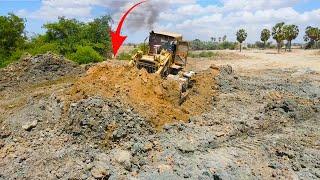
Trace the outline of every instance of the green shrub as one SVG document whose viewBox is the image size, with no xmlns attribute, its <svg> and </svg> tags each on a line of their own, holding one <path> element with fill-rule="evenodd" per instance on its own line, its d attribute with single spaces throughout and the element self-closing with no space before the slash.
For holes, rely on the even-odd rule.
<svg viewBox="0 0 320 180">
<path fill-rule="evenodd" d="M 236 43 L 227 41 L 218 42 L 208 41 L 202 41 L 198 39 L 194 40 L 189 42 L 191 50 L 220 50 L 227 49 L 234 50 L 236 46 Z"/>
<path fill-rule="evenodd" d="M 17 50 L 10 55 L 12 56 L 9 56 L 7 60 L 11 63 L 12 62 L 19 60 L 21 57 L 25 52 L 22 50 Z"/>
<path fill-rule="evenodd" d="M 234 50 L 236 47 L 236 43 L 232 42 L 225 41 L 225 42 L 220 43 L 218 47 L 218 49 L 222 50 L 227 49 Z"/>
<path fill-rule="evenodd" d="M 8 64 L 7 59 L 8 57 L 3 54 L 0 53 L 0 68 L 2 68 L 6 66 Z"/>
<path fill-rule="evenodd" d="M 12 54 L 8 56 L 3 56 L 5 55 L 1 56 L 0 54 L 0 68 L 1 68 L 5 67 L 13 62 L 14 62 L 20 59 L 21 57 L 24 53 L 24 51 L 17 49 L 17 50 L 12 53 Z"/>
<path fill-rule="evenodd" d="M 117 57 L 118 60 L 131 60 L 131 56 L 132 57 L 130 53 L 121 52 L 120 54 L 119 52 L 119 55 Z"/>
<path fill-rule="evenodd" d="M 89 46 L 78 46 L 76 52 L 66 56 L 68 57 L 68 58 L 80 64 L 83 64 L 95 62 L 99 62 L 103 61 L 103 57 L 91 47 Z"/>
<path fill-rule="evenodd" d="M 36 44 L 27 49 L 26 52 L 31 53 L 29 54 L 34 55 L 43 54 L 49 52 L 49 51 L 54 53 L 59 54 L 59 49 L 58 51 L 59 46 L 58 43 L 47 43 L 43 44 L 36 45 L 38 44 Z"/>
</svg>

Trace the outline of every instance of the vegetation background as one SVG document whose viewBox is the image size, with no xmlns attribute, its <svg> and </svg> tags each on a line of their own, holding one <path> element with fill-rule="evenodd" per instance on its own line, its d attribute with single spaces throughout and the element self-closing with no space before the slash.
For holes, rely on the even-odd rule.
<svg viewBox="0 0 320 180">
<path fill-rule="evenodd" d="M 25 31 L 25 19 L 19 17 L 13 14 L 9 14 L 6 16 L 0 16 L 0 68 L 20 59 L 26 53 L 33 55 L 42 54 L 50 51 L 54 53 L 62 55 L 80 64 L 99 62 L 111 58 L 112 54 L 111 42 L 109 34 L 110 24 L 112 20 L 110 16 L 106 15 L 95 19 L 91 22 L 85 23 L 79 21 L 75 19 L 68 19 L 64 17 L 59 17 L 57 22 L 44 24 L 45 33 L 41 35 L 36 35 L 32 37 L 27 37 Z M 276 46 L 268 42 L 271 36 L 276 40 L 277 44 L 278 50 L 284 45 L 283 41 L 287 41 L 285 48 L 291 50 L 291 42 L 299 35 L 299 28 L 295 25 L 287 25 L 283 22 L 277 24 L 273 27 L 272 32 L 267 29 L 262 30 L 261 35 L 261 40 L 253 44 L 248 44 L 243 48 L 275 48 Z M 209 41 L 201 41 L 199 38 L 189 42 L 191 50 L 204 50 L 206 51 L 201 53 L 190 53 L 189 56 L 194 58 L 201 57 L 211 57 L 216 54 L 206 50 L 217 50 L 230 49 L 230 50 L 239 49 L 240 45 L 246 40 L 247 34 L 244 28 L 237 31 L 237 38 L 238 42 L 231 42 L 227 40 L 227 36 L 219 37 L 211 37 Z M 307 43 L 304 47 L 308 48 L 319 48 L 320 32 L 319 28 L 310 26 L 306 28 L 304 39 Z M 134 45 L 135 49 L 130 52 L 123 52 L 118 55 L 116 59 L 123 60 L 129 60 L 134 53 L 138 50 L 147 51 L 147 44 Z"/>
</svg>

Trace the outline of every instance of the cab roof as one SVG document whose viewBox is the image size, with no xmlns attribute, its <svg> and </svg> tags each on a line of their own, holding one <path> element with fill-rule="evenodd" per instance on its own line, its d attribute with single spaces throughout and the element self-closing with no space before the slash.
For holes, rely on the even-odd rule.
<svg viewBox="0 0 320 180">
<path fill-rule="evenodd" d="M 178 40 L 182 40 L 182 35 L 178 33 L 171 32 L 159 31 L 153 31 L 153 33 L 161 35 L 169 36 L 174 38 Z"/>
</svg>

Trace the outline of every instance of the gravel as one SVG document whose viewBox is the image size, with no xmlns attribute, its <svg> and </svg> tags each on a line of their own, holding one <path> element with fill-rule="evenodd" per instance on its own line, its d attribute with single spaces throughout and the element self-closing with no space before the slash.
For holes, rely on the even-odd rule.
<svg viewBox="0 0 320 180">
<path fill-rule="evenodd" d="M 289 69 L 281 70 L 269 70 L 258 76 L 252 77 L 240 75 L 233 71 L 230 66 L 219 67 L 220 75 L 215 79 L 218 83 L 218 96 L 212 104 L 210 110 L 198 116 L 191 117 L 187 123 L 177 122 L 165 125 L 162 129 L 155 129 L 147 119 L 139 114 L 131 107 L 115 98 L 103 98 L 97 95 L 70 102 L 60 96 L 59 92 L 68 89 L 71 85 L 66 85 L 44 90 L 52 92 L 42 96 L 36 95 L 29 98 L 23 105 L 13 107 L 0 116 L 1 129 L 0 136 L 0 179 L 154 179 L 270 179 L 274 178 L 285 179 L 319 179 L 320 156 L 319 147 L 320 126 L 319 121 L 320 94 L 318 81 L 311 82 L 304 78 L 305 74 L 317 76 L 309 71 L 297 71 Z M 65 72 L 69 70 L 48 61 L 43 57 L 57 58 L 50 54 L 30 58 L 27 62 L 33 64 L 32 69 L 26 69 L 25 74 L 13 77 L 12 81 L 18 77 L 31 77 L 29 73 L 40 75 L 45 72 L 57 74 L 56 78 L 65 76 L 55 72 Z M 4 91 L 9 91 L 8 85 L 14 87 L 18 85 L 6 80 L 0 82 L 1 86 L 6 87 Z M 43 94 L 43 89 L 37 89 L 37 94 Z M 39 66 L 44 61 L 47 67 Z M 6 106 L 1 106 L 0 111 Z"/>
</svg>

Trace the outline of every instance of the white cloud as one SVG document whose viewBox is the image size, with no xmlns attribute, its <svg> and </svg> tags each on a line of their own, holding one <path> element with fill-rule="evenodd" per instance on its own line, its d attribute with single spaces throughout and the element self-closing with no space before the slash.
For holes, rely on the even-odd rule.
<svg viewBox="0 0 320 180">
<path fill-rule="evenodd" d="M 263 28 L 267 28 L 271 29 L 274 24 L 283 21 L 287 23 L 299 25 L 300 29 L 300 35 L 297 40 L 301 41 L 304 34 L 304 30 L 307 25 L 320 26 L 320 8 L 311 11 L 301 12 L 297 11 L 292 7 L 300 1 L 298 0 L 254 0 L 256 1 L 248 0 L 221 0 L 223 6 L 216 6 L 210 5 L 206 6 L 202 6 L 198 4 L 185 5 L 181 6 L 174 11 L 174 13 L 161 15 L 162 20 L 168 20 L 168 23 L 177 22 L 173 29 L 186 35 L 189 40 L 197 38 L 208 40 L 211 37 L 220 37 L 227 34 L 229 40 L 235 41 L 235 32 L 240 28 L 245 28 L 248 32 L 248 42 L 254 42 L 260 40 L 260 33 Z M 176 17 L 183 17 L 186 19 L 180 18 Z"/>
<path fill-rule="evenodd" d="M 224 6 L 225 9 L 230 10 L 252 10 L 271 9 L 275 9 L 292 6 L 298 2 L 300 1 L 298 0 L 220 0 L 223 2 Z"/>
<path fill-rule="evenodd" d="M 190 5 L 182 6 L 175 11 L 178 15 L 182 15 L 183 16 L 187 15 L 192 16 L 197 16 L 205 14 L 216 13 L 221 11 L 221 8 L 217 7 L 219 6 L 210 5 L 203 7 L 198 4 L 192 4 Z"/>
<path fill-rule="evenodd" d="M 57 7 L 47 6 L 43 6 L 37 11 L 31 14 L 30 17 L 38 19 L 42 19 L 53 20 L 57 19 L 58 16 L 65 16 L 71 18 L 75 18 L 82 17 L 80 18 L 86 17 L 90 17 L 91 15 L 91 13 L 92 7 L 79 7 L 75 8 L 71 7 Z"/>
<path fill-rule="evenodd" d="M 221 14 L 209 16 L 205 16 L 191 20 L 186 20 L 178 24 L 177 24 L 176 28 L 179 30 L 187 29 L 192 27 L 192 31 L 197 33 L 191 33 L 186 30 L 187 37 L 192 39 L 197 38 L 204 39 L 208 39 L 212 36 L 222 36 L 226 34 L 231 40 L 235 40 L 235 33 L 238 29 L 243 28 L 248 31 L 248 42 L 254 42 L 259 40 L 261 30 L 264 28 L 268 28 L 271 29 L 273 25 L 279 22 L 283 21 L 287 23 L 299 25 L 300 29 L 300 35 L 298 39 L 300 41 L 302 41 L 302 37 L 304 32 L 304 28 L 308 25 L 313 25 L 320 26 L 320 9 L 309 12 L 299 13 L 292 8 L 288 7 L 289 8 L 282 8 L 275 10 L 271 9 L 267 10 L 261 10 L 253 12 L 247 11 L 239 11 L 226 14 L 222 16 Z"/>
<path fill-rule="evenodd" d="M 70 1 L 62 0 L 42 0 L 41 3 L 41 7 L 37 10 L 33 12 L 29 12 L 23 9 L 18 11 L 18 14 L 23 15 L 28 18 L 34 19 L 51 20 L 55 20 L 58 18 L 56 17 L 64 16 L 70 18 L 78 18 L 82 19 L 91 18 L 91 16 L 93 1 L 87 0 L 68 0 Z"/>
<path fill-rule="evenodd" d="M 148 0 L 150 1 L 135 9 L 128 17 L 125 23 L 124 33 L 130 34 L 128 40 L 137 42 L 144 39 L 141 34 L 146 33 L 152 28 L 170 31 L 176 31 L 182 33 L 190 40 L 195 38 L 208 39 L 213 36 L 216 37 L 227 35 L 229 40 L 235 40 L 235 33 L 238 28 L 245 28 L 248 32 L 248 41 L 252 42 L 259 40 L 260 32 L 262 28 L 270 28 L 276 23 L 282 21 L 299 25 L 301 34 L 298 39 L 300 42 L 304 33 L 304 29 L 307 25 L 320 26 L 320 7 L 314 7 L 314 10 L 303 12 L 299 12 L 292 7 L 300 2 L 309 2 L 306 0 L 220 0 L 221 4 L 202 5 L 196 0 L 169 0 L 165 1 L 159 0 Z M 63 16 L 82 19 L 90 19 L 94 18 L 92 14 L 94 6 L 106 7 L 110 8 L 114 11 L 113 18 L 116 25 L 123 13 L 137 1 L 125 0 L 46 0 L 42 0 L 41 8 L 34 12 L 29 12 L 23 9 L 18 11 L 19 15 L 35 18 L 49 20 L 57 19 L 58 16 Z M 128 32 L 128 29 L 135 26 L 139 29 Z"/>
</svg>

